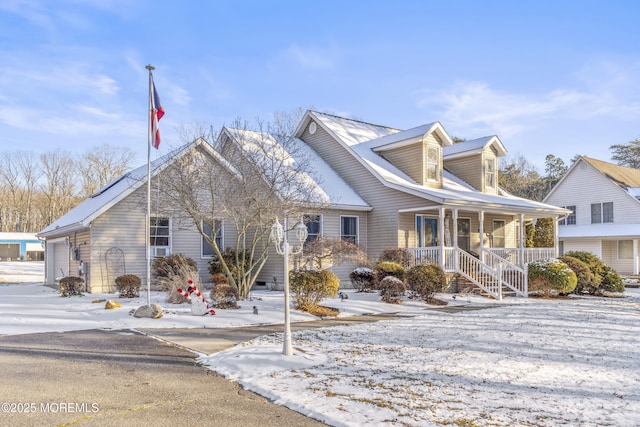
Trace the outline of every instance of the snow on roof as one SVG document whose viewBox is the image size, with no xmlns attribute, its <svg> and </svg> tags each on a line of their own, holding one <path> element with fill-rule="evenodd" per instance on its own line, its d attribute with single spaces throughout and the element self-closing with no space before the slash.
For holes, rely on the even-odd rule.
<svg viewBox="0 0 640 427">
<path fill-rule="evenodd" d="M 107 210 L 116 203 L 145 183 L 147 179 L 147 165 L 145 164 L 115 179 L 98 191 L 39 232 L 37 237 L 51 237 L 82 229 L 88 227 L 91 221 Z M 152 176 L 171 159 L 175 156 L 176 152 L 186 148 L 182 147 L 151 162 L 151 172 Z"/>
<path fill-rule="evenodd" d="M 561 215 L 567 213 L 565 209 L 530 200 L 508 195 L 497 195 L 480 192 L 469 186 L 447 171 L 444 172 L 442 188 L 435 188 L 427 187 L 418 183 L 391 163 L 373 151 L 372 147 L 379 147 L 379 141 L 391 142 L 401 140 L 405 136 L 412 135 L 417 136 L 422 130 L 426 132 L 433 124 L 424 125 L 410 129 L 407 134 L 403 135 L 401 130 L 379 126 L 326 114 L 314 112 L 317 118 L 339 138 L 341 142 L 350 147 L 350 152 L 360 161 L 384 184 L 437 203 L 465 206 L 465 205 L 505 212 L 510 209 L 515 212 L 524 210 L 534 213 L 556 214 Z M 469 143 L 477 144 L 493 142 L 494 138 L 499 142 L 495 136 L 469 141 Z"/>
<path fill-rule="evenodd" d="M 39 241 L 39 240 L 34 233 L 16 232 L 0 232 L 0 241 Z"/>
<path fill-rule="evenodd" d="M 341 141 L 350 146 L 373 140 L 400 132 L 401 130 L 341 117 L 324 113 L 314 112 L 312 113 L 338 137 Z"/>
<path fill-rule="evenodd" d="M 443 154 L 445 158 L 451 157 L 465 153 L 468 154 L 480 153 L 489 145 L 495 144 L 499 155 L 506 155 L 506 150 L 499 139 L 496 135 L 492 135 L 471 140 L 459 142 L 449 146 L 443 147 Z"/>
<path fill-rule="evenodd" d="M 327 203 L 337 206 L 344 206 L 357 209 L 371 209 L 370 205 L 363 200 L 315 151 L 300 139 L 296 138 L 291 140 L 291 153 L 287 152 L 283 146 L 277 142 L 273 136 L 267 133 L 247 130 L 241 130 L 230 128 L 226 128 L 242 148 L 260 156 L 275 156 L 283 161 L 285 165 L 293 166 L 295 162 L 304 159 L 310 161 L 313 171 L 302 173 L 299 179 L 313 187 L 323 203 Z M 296 154 L 300 156 L 299 160 L 295 158 Z"/>
</svg>

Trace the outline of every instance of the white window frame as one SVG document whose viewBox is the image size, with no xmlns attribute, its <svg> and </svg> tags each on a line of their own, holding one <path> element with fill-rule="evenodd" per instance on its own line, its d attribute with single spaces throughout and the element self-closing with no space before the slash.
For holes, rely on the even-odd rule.
<svg viewBox="0 0 640 427">
<path fill-rule="evenodd" d="M 167 256 L 171 255 L 172 239 L 172 219 L 169 217 L 157 215 L 150 217 L 149 242 L 150 257 L 155 258 Z M 158 219 L 163 220 L 167 220 L 169 224 L 165 227 L 161 228 L 168 228 L 168 235 L 166 236 L 168 240 L 168 245 L 153 245 L 151 240 L 159 235 L 152 233 L 154 219 L 157 224 Z M 156 225 L 156 232 L 159 227 Z M 161 237 L 165 237 L 164 235 L 160 235 Z"/>
<path fill-rule="evenodd" d="M 568 217 L 562 219 L 559 221 L 559 225 L 576 225 L 576 206 L 574 205 L 570 205 L 566 206 L 563 206 L 563 208 L 568 209 L 572 211 L 572 213 L 567 216 Z"/>
<path fill-rule="evenodd" d="M 506 246 L 506 226 L 507 224 L 505 220 L 501 219 L 494 219 L 492 222 L 492 230 L 491 247 L 494 248 L 505 248 Z M 496 232 L 496 223 L 502 223 L 502 235 L 498 237 L 503 238 L 503 241 L 502 246 L 496 246 L 495 244 Z"/>
<path fill-rule="evenodd" d="M 484 178 L 485 188 L 489 188 L 492 189 L 496 188 L 496 159 L 490 158 L 492 159 L 485 159 L 484 170 Z"/>
<path fill-rule="evenodd" d="M 619 260 L 628 260 L 633 259 L 633 240 L 618 240 L 617 243 L 617 255 Z M 620 245 L 624 243 L 628 243 L 629 248 L 624 248 Z M 628 251 L 628 255 L 622 256 L 626 251 Z"/>
<path fill-rule="evenodd" d="M 355 244 L 359 244 L 359 216 L 355 215 L 340 215 L 340 236 L 341 240 L 349 241 Z M 344 232 L 344 224 L 342 220 L 346 218 L 355 218 L 356 223 L 355 224 L 355 235 L 346 235 Z"/>
<path fill-rule="evenodd" d="M 425 176 L 427 182 L 440 182 L 441 166 L 442 150 L 442 146 L 435 144 L 427 144 L 425 152 Z M 430 159 L 430 150 L 434 150 L 436 159 L 434 160 Z M 429 171 L 433 169 L 435 177 L 431 179 Z"/>
<path fill-rule="evenodd" d="M 201 236 L 201 258 L 204 259 L 212 258 L 215 253 L 213 250 L 213 245 L 211 245 L 205 240 L 204 236 Z M 224 221 L 220 219 L 214 219 L 214 229 L 219 222 L 218 232 L 216 236 L 216 240 L 220 242 L 217 244 L 219 249 L 222 251 L 224 247 Z M 212 254 L 208 255 L 204 253 L 204 250 L 207 245 L 211 246 Z M 206 224 L 202 220 L 201 225 L 204 232 Z M 211 239 L 212 235 L 209 233 L 207 233 Z"/>
<path fill-rule="evenodd" d="M 323 234 L 323 214 L 303 214 L 303 221 L 307 229 L 308 234 L 305 243 L 306 244 L 313 242 L 315 239 L 320 238 Z M 309 224 L 317 222 L 308 220 L 313 217 L 313 218 L 318 217 L 318 227 L 319 229 L 317 233 L 312 233 L 309 229 Z"/>
</svg>

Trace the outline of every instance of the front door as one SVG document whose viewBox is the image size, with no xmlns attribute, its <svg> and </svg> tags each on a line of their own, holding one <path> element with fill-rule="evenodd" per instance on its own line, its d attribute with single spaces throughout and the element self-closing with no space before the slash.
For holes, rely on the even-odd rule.
<svg viewBox="0 0 640 427">
<path fill-rule="evenodd" d="M 416 215 L 416 229 L 418 241 L 418 247 L 438 246 L 437 228 L 437 218 L 433 218 L 427 217 L 420 215 Z"/>
</svg>

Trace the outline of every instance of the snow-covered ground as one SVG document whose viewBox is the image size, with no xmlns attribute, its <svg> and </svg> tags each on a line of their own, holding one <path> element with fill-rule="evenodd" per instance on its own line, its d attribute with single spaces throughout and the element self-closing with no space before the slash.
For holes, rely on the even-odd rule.
<svg viewBox="0 0 640 427">
<path fill-rule="evenodd" d="M 275 401 L 334 426 L 389 425 L 400 426 L 532 426 L 640 426 L 640 289 L 627 289 L 623 298 L 576 297 L 556 300 L 509 298 L 501 303 L 470 295 L 439 295 L 453 306 L 465 306 L 470 309 L 448 313 L 410 299 L 395 307 L 380 302 L 378 295 L 349 292 L 349 300 L 332 299 L 324 303 L 341 309 L 342 315 L 388 312 L 400 312 L 414 317 L 373 323 L 294 332 L 294 357 L 282 356 L 282 333 L 265 336 L 223 352 L 198 357 L 201 363 L 250 389 Z M 119 299 L 115 294 L 89 295 L 62 299 L 55 291 L 24 278 L 34 276 L 19 271 L 21 265 L 30 267 L 38 263 L 19 263 L 15 274 L 6 263 L 0 263 L 0 281 L 24 284 L 0 285 L 0 335 L 93 328 L 132 328 L 221 327 L 282 322 L 282 292 L 253 292 L 251 301 L 241 302 L 241 310 L 218 310 L 217 316 L 191 317 L 189 307 L 166 304 L 161 293 L 152 293 L 151 300 L 164 306 L 165 314 L 161 319 L 140 319 L 130 316 L 131 309 L 146 303 L 146 295 L 130 300 Z M 121 309 L 105 310 L 103 299 L 116 299 L 124 305 Z M 293 310 L 292 321 L 313 320 L 312 316 Z M 258 306 L 259 315 L 253 314 L 253 306 Z"/>
</svg>

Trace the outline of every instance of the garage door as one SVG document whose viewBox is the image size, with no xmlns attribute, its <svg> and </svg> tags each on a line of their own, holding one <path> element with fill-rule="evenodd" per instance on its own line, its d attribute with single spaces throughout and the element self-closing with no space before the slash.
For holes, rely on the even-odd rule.
<svg viewBox="0 0 640 427">
<path fill-rule="evenodd" d="M 0 246 L 0 258 L 2 261 L 6 261 L 10 260 L 14 261 L 19 260 L 20 250 L 20 245 L 17 243 L 2 243 Z"/>
<path fill-rule="evenodd" d="M 68 246 L 64 242 L 54 244 L 54 258 L 53 262 L 54 268 L 54 277 L 59 278 L 67 276 L 69 272 L 69 253 Z"/>
</svg>

